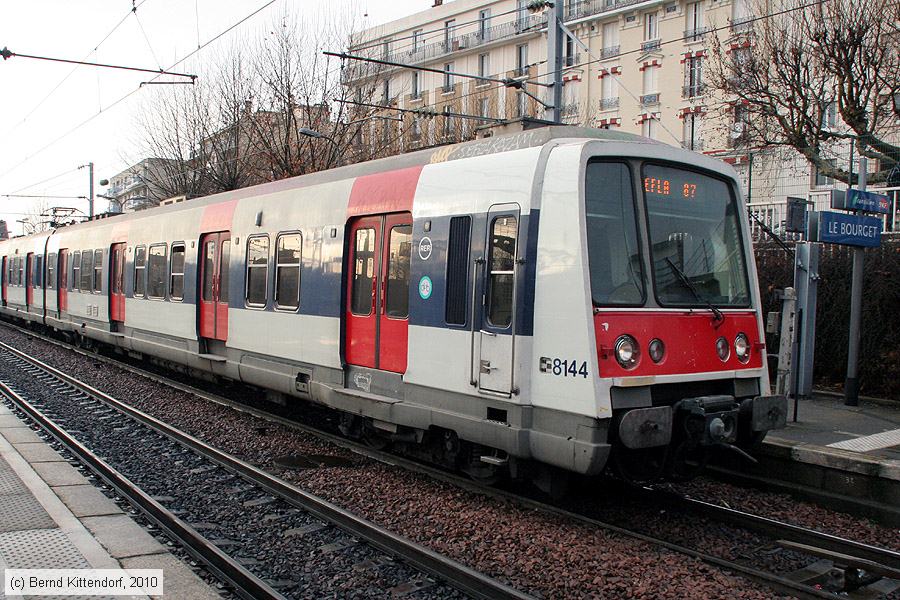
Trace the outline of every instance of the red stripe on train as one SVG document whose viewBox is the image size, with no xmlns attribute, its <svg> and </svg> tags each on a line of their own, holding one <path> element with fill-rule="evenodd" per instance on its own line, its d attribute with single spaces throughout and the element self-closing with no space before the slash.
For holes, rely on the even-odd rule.
<svg viewBox="0 0 900 600">
<path fill-rule="evenodd" d="M 354 182 L 351 192 L 348 207 L 348 218 L 363 215 L 379 214 L 399 212 L 411 212 L 415 193 L 423 166 L 416 166 L 408 168 L 358 177 Z"/>
<path fill-rule="evenodd" d="M 758 368 L 762 366 L 761 349 L 756 315 L 751 311 L 744 313 L 725 313 L 725 321 L 715 328 L 710 311 L 698 309 L 694 311 L 674 312 L 625 311 L 597 313 L 594 318 L 600 375 L 606 377 L 672 375 Z M 635 368 L 626 370 L 617 363 L 614 349 L 617 338 L 625 333 L 637 339 L 640 349 L 640 360 Z M 748 337 L 751 349 L 750 361 L 741 363 L 734 354 L 734 338 L 741 332 Z M 654 363 L 648 355 L 649 341 L 658 337 L 665 345 L 665 356 L 659 364 Z M 717 356 L 715 344 L 718 337 L 725 337 L 731 349 L 729 358 L 724 362 Z"/>
</svg>

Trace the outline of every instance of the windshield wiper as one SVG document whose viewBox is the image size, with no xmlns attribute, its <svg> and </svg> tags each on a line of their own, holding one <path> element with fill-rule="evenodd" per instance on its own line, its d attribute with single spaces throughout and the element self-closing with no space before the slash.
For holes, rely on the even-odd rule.
<svg viewBox="0 0 900 600">
<path fill-rule="evenodd" d="M 685 274 L 670 258 L 666 257 L 665 260 L 669 265 L 673 273 L 675 273 L 684 286 L 690 291 L 698 302 L 704 303 L 714 316 L 713 323 L 718 324 L 725 321 L 723 313 L 706 298 L 701 295 L 696 287 Z"/>
</svg>

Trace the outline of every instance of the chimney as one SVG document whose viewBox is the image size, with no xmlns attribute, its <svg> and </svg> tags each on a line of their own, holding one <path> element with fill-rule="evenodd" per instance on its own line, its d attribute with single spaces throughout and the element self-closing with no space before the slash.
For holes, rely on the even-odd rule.
<svg viewBox="0 0 900 600">
<path fill-rule="evenodd" d="M 443 2 L 443 0 L 434 0 L 433 8 L 436 7 L 441 6 Z"/>
</svg>

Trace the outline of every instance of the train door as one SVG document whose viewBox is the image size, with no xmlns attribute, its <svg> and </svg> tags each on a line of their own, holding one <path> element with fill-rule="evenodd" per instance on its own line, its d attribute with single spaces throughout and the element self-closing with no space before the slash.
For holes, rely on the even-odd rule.
<svg viewBox="0 0 900 600">
<path fill-rule="evenodd" d="M 125 243 L 116 243 L 111 246 L 110 254 L 109 283 L 109 302 L 110 318 L 111 324 L 115 325 L 124 324 L 125 318 L 125 301 L 124 284 L 125 262 Z"/>
<path fill-rule="evenodd" d="M 33 305 L 33 285 L 34 253 L 28 253 L 26 257 L 25 275 L 26 297 L 26 310 Z"/>
<path fill-rule="evenodd" d="M 482 320 L 480 332 L 480 355 L 476 367 L 479 374 L 478 383 L 479 389 L 505 394 L 511 394 L 513 379 L 516 309 L 517 259 L 519 224 L 519 205 L 502 205 L 492 207 L 488 214 L 486 249 L 486 261 L 484 266 Z"/>
<path fill-rule="evenodd" d="M 364 217 L 353 222 L 349 230 L 350 248 L 347 265 L 348 281 L 347 305 L 345 310 L 346 328 L 345 354 L 348 364 L 403 373 L 407 366 L 409 277 L 412 234 L 412 219 L 410 213 L 395 213 L 387 215 Z"/>
<path fill-rule="evenodd" d="M 227 341 L 228 325 L 228 290 L 231 243 L 229 231 L 202 235 L 200 246 L 200 296 L 198 302 L 200 337 L 223 341 Z"/>
<path fill-rule="evenodd" d="M 67 312 L 67 298 L 68 284 L 69 262 L 69 253 L 67 249 L 61 249 L 58 256 L 57 273 L 57 291 L 58 295 L 57 302 L 58 312 L 61 317 L 62 312 Z"/>
<path fill-rule="evenodd" d="M 7 295 L 9 274 L 8 257 L 3 255 L 2 260 L 2 273 L 0 273 L 0 277 L 2 277 L 2 305 L 5 307 L 7 304 Z"/>
</svg>

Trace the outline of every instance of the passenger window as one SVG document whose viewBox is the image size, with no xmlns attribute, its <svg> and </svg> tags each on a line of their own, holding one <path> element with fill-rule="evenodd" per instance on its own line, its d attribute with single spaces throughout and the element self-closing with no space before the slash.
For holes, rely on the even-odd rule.
<svg viewBox="0 0 900 600">
<path fill-rule="evenodd" d="M 446 324 L 457 325 L 465 325 L 467 321 L 467 293 L 469 258 L 471 217 L 467 216 L 451 217 L 448 248 L 447 271 L 447 280 L 445 315 Z"/>
<path fill-rule="evenodd" d="M 79 288 L 81 291 L 88 292 L 92 291 L 93 261 L 94 253 L 90 250 L 82 251 L 81 262 L 81 276 Z"/>
<path fill-rule="evenodd" d="M 68 284 L 68 256 L 65 250 L 61 250 L 59 254 L 59 262 L 58 266 L 59 272 L 59 289 L 64 290 L 67 288 Z"/>
<path fill-rule="evenodd" d="M 409 298 L 409 279 L 412 225 L 403 225 L 390 228 L 387 282 L 386 287 L 385 311 L 388 317 L 401 318 L 408 318 Z"/>
<path fill-rule="evenodd" d="M 223 303 L 227 303 L 229 298 L 229 284 L 230 280 L 229 273 L 231 240 L 224 240 L 221 246 L 220 269 L 220 285 L 218 302 Z"/>
<path fill-rule="evenodd" d="M 103 251 L 98 249 L 94 251 L 94 267 L 93 290 L 96 294 L 102 292 L 102 275 L 103 255 Z"/>
<path fill-rule="evenodd" d="M 277 307 L 285 309 L 295 309 L 299 308 L 302 239 L 300 234 L 285 234 L 278 237 L 276 243 L 276 268 L 275 301 Z"/>
<path fill-rule="evenodd" d="M 73 253 L 72 266 L 72 277 L 70 282 L 72 290 L 77 290 L 80 283 L 80 268 L 81 252 L 77 251 Z"/>
<path fill-rule="evenodd" d="M 203 277 L 202 300 L 208 302 L 213 301 L 213 286 L 215 275 L 215 253 L 216 241 L 207 241 L 205 244 L 205 251 L 203 267 Z"/>
<path fill-rule="evenodd" d="M 248 239 L 247 264 L 247 276 L 246 299 L 247 304 L 252 306 L 263 307 L 267 305 L 267 274 L 269 254 L 269 236 L 256 236 Z"/>
<path fill-rule="evenodd" d="M 488 319 L 491 325 L 500 328 L 507 328 L 511 325 L 517 236 L 517 218 L 510 216 L 503 216 L 494 219 L 491 226 L 489 269 Z"/>
<path fill-rule="evenodd" d="M 57 269 L 56 267 L 57 263 L 57 254 L 54 253 L 47 256 L 47 289 L 56 289 L 57 285 L 56 277 Z"/>
<path fill-rule="evenodd" d="M 135 247 L 134 264 L 134 297 L 145 297 L 145 285 L 146 255 L 146 247 L 142 246 Z"/>
<path fill-rule="evenodd" d="M 32 285 L 35 287 L 42 287 L 42 271 L 43 255 L 35 255 L 34 260 L 32 278 Z"/>
<path fill-rule="evenodd" d="M 184 268 L 185 248 L 184 244 L 173 244 L 172 249 L 170 274 L 170 299 L 178 301 L 183 300 L 184 291 Z"/>
<path fill-rule="evenodd" d="M 376 233 L 374 228 L 362 228 L 357 230 L 354 242 L 354 265 L 351 302 L 351 312 L 356 315 L 369 315 L 372 311 L 372 290 L 375 274 L 375 253 Z"/>
<path fill-rule="evenodd" d="M 23 257 L 18 257 L 18 283 L 20 286 L 24 286 L 25 278 L 24 276 L 25 260 Z"/>
<path fill-rule="evenodd" d="M 165 298 L 166 288 L 166 262 L 167 246 L 164 244 L 151 245 L 149 249 L 149 261 L 147 269 L 147 296 L 150 298 L 161 299 Z"/>
</svg>

